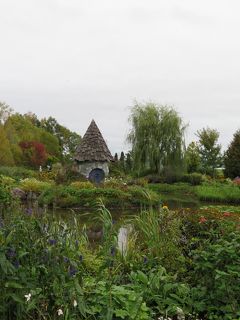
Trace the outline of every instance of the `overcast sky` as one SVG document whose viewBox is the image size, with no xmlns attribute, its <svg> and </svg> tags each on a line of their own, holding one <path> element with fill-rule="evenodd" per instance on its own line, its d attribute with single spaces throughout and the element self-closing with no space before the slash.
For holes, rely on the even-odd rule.
<svg viewBox="0 0 240 320">
<path fill-rule="evenodd" d="M 207 125 L 220 131 L 220 142 L 226 147 L 232 138 L 233 134 L 240 126 L 240 0 L 64 0 L 0 0 L 0 101 L 5 101 L 17 111 L 23 113 L 31 111 L 42 117 L 53 116 L 62 124 L 83 135 L 93 117 L 96 121 L 109 145 L 112 153 L 129 149 L 124 141 L 129 128 L 128 122 L 129 108 L 135 99 L 142 101 L 152 100 L 162 104 L 173 105 L 188 124 L 187 142 L 196 138 L 193 133 Z"/>
</svg>

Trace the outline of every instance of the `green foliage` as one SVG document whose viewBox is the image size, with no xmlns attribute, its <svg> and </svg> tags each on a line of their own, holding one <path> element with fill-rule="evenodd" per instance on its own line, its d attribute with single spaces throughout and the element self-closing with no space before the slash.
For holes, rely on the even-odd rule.
<svg viewBox="0 0 240 320">
<path fill-rule="evenodd" d="M 73 182 L 69 185 L 72 187 L 78 189 L 93 189 L 96 187 L 89 181 L 77 181 Z"/>
<path fill-rule="evenodd" d="M 0 147 L 0 165 L 2 166 L 6 165 L 10 165 L 10 166 L 14 164 L 14 161 L 13 156 L 11 150 L 10 144 L 5 133 L 4 128 L 0 122 L 0 142 L 1 140 Z"/>
<path fill-rule="evenodd" d="M 240 202 L 240 190 L 239 186 L 230 185 L 218 184 L 208 185 L 210 184 L 206 184 L 196 187 L 195 192 L 199 199 L 204 201 L 208 201 L 224 203 L 232 203 L 239 204 Z"/>
<path fill-rule="evenodd" d="M 227 177 L 234 178 L 238 176 L 240 176 L 240 130 L 238 130 L 234 135 L 233 139 L 228 148 L 226 152 L 224 160 L 225 168 L 225 173 Z"/>
<path fill-rule="evenodd" d="M 222 212 L 212 208 L 204 208 L 193 213 L 189 210 L 171 212 L 165 206 L 158 212 L 152 210 L 143 212 L 131 220 L 132 230 L 135 240 L 132 255 L 123 256 L 117 247 L 117 237 L 118 227 L 113 221 L 111 214 L 100 201 L 98 209 L 94 214 L 103 229 L 103 236 L 99 244 L 90 247 L 86 234 L 86 229 L 79 224 L 77 216 L 68 224 L 51 216 L 31 212 L 14 214 L 0 224 L 0 318 L 5 320 L 40 319 L 62 319 L 69 320 L 86 319 L 90 320 L 99 319 L 153 320 L 165 318 L 194 320 L 199 319 L 216 319 L 223 320 L 239 318 L 240 289 L 240 254 L 239 213 Z M 59 310 L 62 315 L 58 315 Z"/>
<path fill-rule="evenodd" d="M 25 179 L 20 181 L 19 186 L 21 189 L 27 192 L 32 192 L 39 193 L 43 192 L 43 191 L 51 188 L 52 186 L 53 188 L 53 183 L 40 181 L 34 178 L 27 178 Z"/>
<path fill-rule="evenodd" d="M 184 133 L 186 126 L 184 126 L 182 120 L 173 108 L 165 106 L 160 106 L 154 103 L 140 104 L 136 102 L 132 110 L 130 118 L 132 128 L 128 138 L 129 142 L 132 144 L 133 164 L 135 170 L 139 173 L 142 171 L 150 169 L 153 173 L 161 173 L 166 166 L 175 168 L 183 165 L 183 156 L 185 147 L 184 140 Z"/>
<path fill-rule="evenodd" d="M 198 173 L 194 172 L 196 173 L 187 174 L 183 175 L 182 180 L 183 181 L 189 183 L 194 186 L 195 185 L 199 185 L 203 182 L 203 178 L 202 174 Z"/>
<path fill-rule="evenodd" d="M 191 142 L 188 146 L 185 156 L 187 168 L 187 172 L 190 173 L 198 172 L 200 168 L 201 160 L 198 147 L 196 143 L 195 142 Z"/>
<path fill-rule="evenodd" d="M 11 205 L 13 201 L 11 193 L 9 189 L 9 187 L 2 183 L 2 179 L 0 176 L 0 209 L 2 208 L 4 209 Z"/>
<path fill-rule="evenodd" d="M 0 175 L 0 183 L 5 186 L 10 187 L 14 186 L 16 184 L 16 180 L 10 177 L 2 175 Z"/>
<path fill-rule="evenodd" d="M 80 143 L 81 139 L 80 135 L 76 133 L 71 131 L 65 127 L 59 124 L 55 118 L 51 117 L 47 119 L 45 118 L 41 120 L 40 126 L 45 130 L 56 138 L 57 138 L 59 144 L 61 149 L 61 153 L 64 161 L 67 162 L 71 161 L 78 145 Z"/>
<path fill-rule="evenodd" d="M 21 167 L 16 167 L 0 166 L 0 174 L 6 176 L 6 177 L 10 177 L 16 180 L 20 180 L 22 179 L 36 177 L 38 176 L 38 172 L 28 169 Z"/>
<path fill-rule="evenodd" d="M 29 154 L 21 149 L 19 145 L 21 143 L 29 143 L 42 144 L 46 150 L 48 158 L 48 164 L 52 164 L 59 161 L 67 161 L 71 160 L 81 137 L 77 133 L 73 132 L 61 125 L 53 118 L 39 120 L 35 114 L 30 113 L 22 115 L 23 114 L 13 113 L 12 111 L 6 104 L 0 103 L 0 137 L 2 142 L 0 156 L 0 165 L 17 165 L 24 166 L 22 165 L 32 166 L 32 164 L 29 160 Z"/>
<path fill-rule="evenodd" d="M 122 207 L 136 206 L 147 205 L 159 205 L 160 201 L 159 196 L 155 193 L 147 190 L 140 187 L 131 187 L 124 186 L 124 188 L 120 187 L 106 187 L 106 186 L 95 188 L 97 187 L 93 187 L 81 188 L 73 184 L 70 186 L 60 186 L 49 188 L 43 192 L 39 198 L 40 203 L 48 204 L 51 205 L 55 204 L 60 207 L 85 206 L 90 206 L 96 203 L 96 199 L 102 199 L 105 205 L 111 206 Z"/>
<path fill-rule="evenodd" d="M 159 212 L 155 210 L 142 211 L 139 215 L 134 217 L 133 223 L 138 233 L 138 239 L 140 240 L 136 242 L 141 244 L 139 250 L 143 252 L 147 258 L 151 261 L 156 260 L 161 264 L 167 266 L 169 270 L 174 271 L 180 268 L 180 259 L 175 259 L 177 256 L 180 258 L 181 252 L 179 248 L 180 238 L 181 233 L 180 230 L 180 220 L 174 215 L 169 211 L 167 207 L 163 207 Z"/>
<path fill-rule="evenodd" d="M 203 173 L 210 174 L 212 177 L 214 173 L 214 169 L 220 166 L 221 166 L 222 162 L 221 150 L 221 146 L 218 142 L 219 137 L 219 133 L 217 130 L 208 128 L 204 128 L 201 130 L 197 131 L 197 136 L 199 139 L 199 147 L 198 145 L 201 162 Z"/>
<path fill-rule="evenodd" d="M 192 276 L 195 287 L 193 291 L 193 299 L 201 300 L 201 304 L 196 304 L 198 313 L 205 309 L 209 315 L 214 314 L 216 319 L 238 319 L 240 316 L 240 311 L 239 307 L 240 301 L 239 291 L 240 285 L 240 258 L 239 254 L 240 246 L 240 234 L 239 233 L 232 232 L 217 240 L 212 244 L 205 245 L 204 249 L 198 249 L 193 252 L 193 259 L 192 266 L 194 270 Z"/>
</svg>

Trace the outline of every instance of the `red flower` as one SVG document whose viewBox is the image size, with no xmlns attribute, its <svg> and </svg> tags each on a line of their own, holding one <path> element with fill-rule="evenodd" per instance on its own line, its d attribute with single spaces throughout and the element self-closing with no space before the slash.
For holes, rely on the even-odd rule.
<svg viewBox="0 0 240 320">
<path fill-rule="evenodd" d="M 228 212 L 224 212 L 223 215 L 224 216 L 226 217 L 231 216 L 231 213 Z"/>
<path fill-rule="evenodd" d="M 207 220 L 203 215 L 199 220 L 200 225 L 201 224 L 206 222 Z"/>
</svg>

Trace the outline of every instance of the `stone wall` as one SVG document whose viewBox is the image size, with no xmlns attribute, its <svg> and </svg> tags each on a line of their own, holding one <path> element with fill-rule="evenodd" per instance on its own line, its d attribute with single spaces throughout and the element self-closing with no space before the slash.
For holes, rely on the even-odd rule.
<svg viewBox="0 0 240 320">
<path fill-rule="evenodd" d="M 89 178 L 89 176 L 90 172 L 94 169 L 102 169 L 104 172 L 106 177 L 108 176 L 109 172 L 108 162 L 87 162 L 83 163 L 78 163 L 78 171 L 87 178 Z"/>
</svg>

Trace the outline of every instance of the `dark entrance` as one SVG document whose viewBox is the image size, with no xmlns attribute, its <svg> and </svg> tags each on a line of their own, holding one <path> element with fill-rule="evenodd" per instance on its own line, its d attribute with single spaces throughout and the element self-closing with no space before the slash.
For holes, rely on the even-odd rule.
<svg viewBox="0 0 240 320">
<path fill-rule="evenodd" d="M 104 180 L 105 176 L 105 174 L 103 170 L 98 168 L 95 168 L 97 169 L 93 169 L 90 173 L 89 176 L 89 180 L 93 183 L 99 184 L 100 183 Z"/>
</svg>

